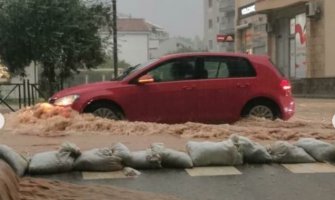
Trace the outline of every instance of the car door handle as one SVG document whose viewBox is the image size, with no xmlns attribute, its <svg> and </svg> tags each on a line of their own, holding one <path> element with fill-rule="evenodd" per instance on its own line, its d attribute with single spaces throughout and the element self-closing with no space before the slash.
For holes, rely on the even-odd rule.
<svg viewBox="0 0 335 200">
<path fill-rule="evenodd" d="M 181 88 L 184 90 L 193 90 L 195 88 L 191 86 L 185 86 Z"/>
<path fill-rule="evenodd" d="M 248 83 L 243 84 L 241 83 L 237 83 L 237 87 L 242 88 L 246 88 L 250 86 L 250 84 Z"/>
</svg>

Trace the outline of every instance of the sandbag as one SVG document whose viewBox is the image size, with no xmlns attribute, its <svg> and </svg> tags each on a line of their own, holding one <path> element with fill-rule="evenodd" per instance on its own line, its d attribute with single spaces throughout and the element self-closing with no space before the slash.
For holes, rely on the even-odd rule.
<svg viewBox="0 0 335 200">
<path fill-rule="evenodd" d="M 154 152 L 150 149 L 146 149 L 148 150 L 133 152 L 131 154 L 130 159 L 125 161 L 126 165 L 126 166 L 131 167 L 137 169 L 157 169 L 162 168 L 161 161 L 162 163 L 161 155 L 159 154 L 160 153 Z"/>
<path fill-rule="evenodd" d="M 231 140 L 220 142 L 192 142 L 192 141 L 187 143 L 187 150 L 193 162 L 193 166 L 226 166 L 239 165 L 243 164 L 243 159 L 242 155 L 234 144 Z"/>
<path fill-rule="evenodd" d="M 243 158 L 244 162 L 249 163 L 258 164 L 267 163 L 271 162 L 271 155 L 270 155 L 265 147 L 257 143 L 252 141 L 249 139 L 245 137 L 234 135 L 229 138 L 232 140 L 235 145 L 243 155 Z"/>
<path fill-rule="evenodd" d="M 137 170 L 129 167 L 125 167 L 123 170 L 124 175 L 128 177 L 137 177 L 141 175 L 141 174 L 142 173 Z"/>
<path fill-rule="evenodd" d="M 39 153 L 33 156 L 29 164 L 28 170 L 30 174 L 52 174 L 68 172 L 72 170 L 75 158 L 76 158 L 80 155 L 80 151 L 78 147 L 77 148 L 74 144 L 68 143 L 63 143 L 59 151 L 53 151 L 41 153 Z"/>
<path fill-rule="evenodd" d="M 156 144 L 152 144 L 151 147 L 152 151 L 156 152 L 160 154 L 162 159 L 162 167 L 169 168 L 180 168 L 184 169 L 187 168 L 191 168 L 193 167 L 193 163 L 191 158 L 190 157 L 187 153 L 174 150 L 173 149 L 165 148 L 163 144 L 154 143 Z"/>
<path fill-rule="evenodd" d="M 77 159 L 76 160 L 74 165 L 74 169 L 80 171 L 100 171 L 104 172 L 117 171 L 123 169 L 122 160 L 119 156 L 115 155 L 112 148 L 105 148 L 101 149 L 95 149 L 88 151 L 83 152 L 81 156 Z"/>
<path fill-rule="evenodd" d="M 320 162 L 335 162 L 335 145 L 329 144 L 329 143 L 314 139 L 315 138 L 302 138 L 304 139 L 300 139 L 295 145 L 302 148 L 316 160 Z"/>
<path fill-rule="evenodd" d="M 11 166 L 18 176 L 23 176 L 28 166 L 28 161 L 22 156 L 16 152 L 11 148 L 5 145 L 0 145 L 0 159 L 5 161 L 10 166 Z"/>
<path fill-rule="evenodd" d="M 124 163 L 128 160 L 130 159 L 131 155 L 131 153 L 127 147 L 121 143 L 118 143 L 116 144 L 111 148 L 113 152 L 114 155 L 120 158 L 121 158 L 122 162 L 123 163 Z"/>
<path fill-rule="evenodd" d="M 312 163 L 316 162 L 314 158 L 312 157 L 301 148 L 293 145 L 287 142 L 279 141 L 270 146 L 269 151 L 271 153 L 273 162 L 278 163 L 288 164 L 297 163 Z"/>
</svg>

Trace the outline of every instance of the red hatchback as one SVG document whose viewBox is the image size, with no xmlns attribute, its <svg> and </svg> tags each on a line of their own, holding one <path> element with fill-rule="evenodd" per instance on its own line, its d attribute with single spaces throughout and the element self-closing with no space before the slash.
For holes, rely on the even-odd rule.
<svg viewBox="0 0 335 200">
<path fill-rule="evenodd" d="M 291 93 L 291 86 L 288 80 L 283 77 L 272 64 L 268 57 L 242 54 L 218 53 L 185 53 L 165 56 L 159 59 L 127 69 L 117 80 L 84 85 L 66 89 L 57 93 L 50 99 L 50 103 L 60 106 L 69 106 L 82 113 L 92 113 L 98 116 L 115 119 L 125 119 L 133 121 L 161 122 L 165 123 L 202 122 L 210 123 L 231 122 L 237 121 L 241 117 L 251 115 L 272 119 L 279 118 L 287 120 L 294 114 L 295 106 Z"/>
</svg>

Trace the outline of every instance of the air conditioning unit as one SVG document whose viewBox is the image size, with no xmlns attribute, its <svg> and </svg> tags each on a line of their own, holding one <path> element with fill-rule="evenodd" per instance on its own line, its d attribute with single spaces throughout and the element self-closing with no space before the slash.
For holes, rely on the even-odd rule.
<svg viewBox="0 0 335 200">
<path fill-rule="evenodd" d="M 319 18 L 321 13 L 321 11 L 319 5 L 318 6 L 317 2 L 313 1 L 309 1 L 311 2 L 306 3 L 306 16 L 310 18 Z"/>
</svg>

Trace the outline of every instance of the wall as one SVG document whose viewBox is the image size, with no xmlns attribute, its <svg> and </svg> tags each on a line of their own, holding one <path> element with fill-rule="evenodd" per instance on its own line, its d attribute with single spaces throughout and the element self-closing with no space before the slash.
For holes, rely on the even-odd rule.
<svg viewBox="0 0 335 200">
<path fill-rule="evenodd" d="M 149 33 L 130 33 L 120 32 L 118 36 L 119 50 L 119 60 L 124 60 L 128 63 L 132 65 L 136 65 L 145 62 L 149 59 Z"/>
<path fill-rule="evenodd" d="M 334 24 L 335 16 L 335 1 L 333 0 L 325 0 L 324 13 L 325 11 L 325 42 L 326 40 L 325 49 L 325 65 L 326 67 L 325 72 L 325 76 L 328 77 L 335 77 L 335 39 L 334 35 L 335 31 L 335 22 Z"/>
<path fill-rule="evenodd" d="M 320 19 L 307 19 L 307 55 L 306 59 L 307 63 L 307 77 L 326 77 L 325 64 L 325 40 L 326 42 L 325 33 L 325 23 L 326 17 L 324 11 L 323 11 L 321 15 Z M 324 0 L 313 0 L 317 2 L 318 2 L 321 7 L 321 11 L 325 9 L 324 2 Z M 330 0 L 325 0 L 326 2 Z M 334 9 L 333 11 L 330 12 L 334 12 Z"/>
<path fill-rule="evenodd" d="M 301 97 L 323 98 L 335 98 L 335 89 L 334 91 L 335 83 L 335 78 L 307 78 L 305 79 L 293 80 L 292 83 L 293 92 L 294 96 Z"/>
</svg>

